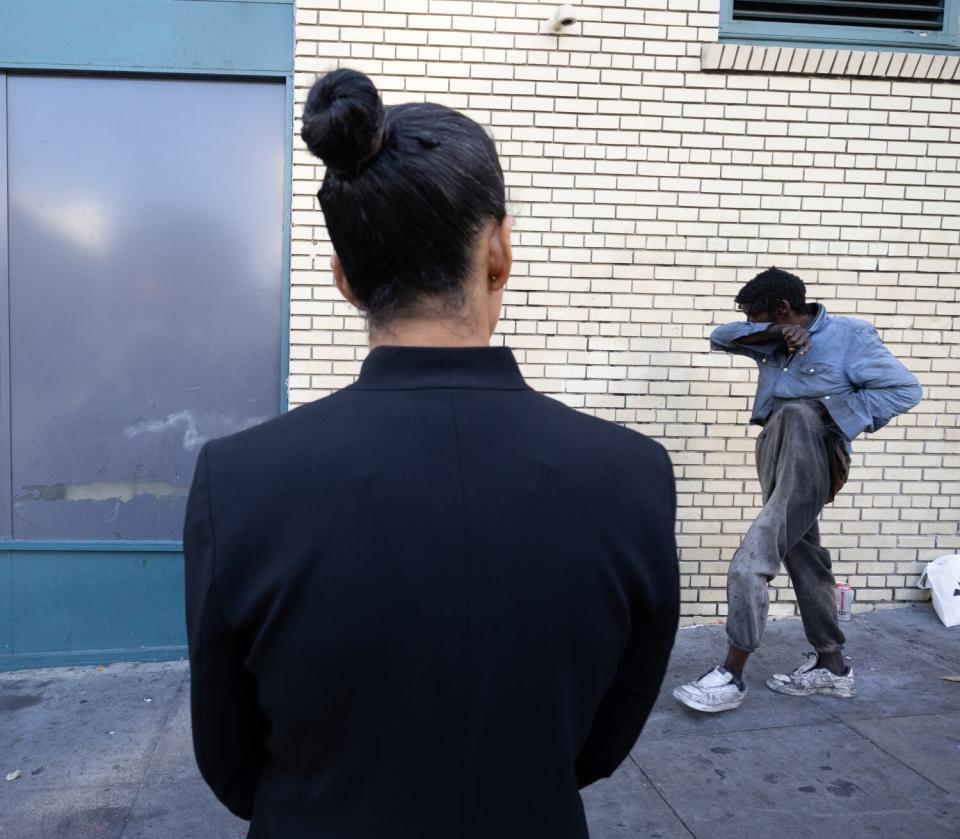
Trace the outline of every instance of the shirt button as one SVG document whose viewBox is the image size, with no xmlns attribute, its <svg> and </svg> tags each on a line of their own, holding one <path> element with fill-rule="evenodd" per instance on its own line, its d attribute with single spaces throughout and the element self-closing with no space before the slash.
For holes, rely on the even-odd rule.
<svg viewBox="0 0 960 839">
<path fill-rule="evenodd" d="M 823 398 L 825 398 L 825 400 L 829 400 L 831 396 L 827 395 Z"/>
<path fill-rule="evenodd" d="M 784 368 L 783 367 L 782 372 L 788 372 L 788 368 Z"/>
</svg>

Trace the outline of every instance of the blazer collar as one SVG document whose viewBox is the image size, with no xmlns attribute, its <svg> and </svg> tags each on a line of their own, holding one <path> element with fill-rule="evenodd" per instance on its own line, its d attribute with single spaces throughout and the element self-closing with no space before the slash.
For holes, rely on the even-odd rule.
<svg viewBox="0 0 960 839">
<path fill-rule="evenodd" d="M 372 350 L 363 363 L 360 374 L 353 388 L 363 390 L 472 389 L 510 390 L 529 390 L 524 380 L 511 350 L 506 347 L 445 348 L 380 346 Z"/>
</svg>

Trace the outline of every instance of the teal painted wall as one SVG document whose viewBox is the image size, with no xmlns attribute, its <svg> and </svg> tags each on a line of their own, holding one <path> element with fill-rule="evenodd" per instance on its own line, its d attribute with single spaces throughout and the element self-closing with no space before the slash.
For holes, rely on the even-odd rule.
<svg viewBox="0 0 960 839">
<path fill-rule="evenodd" d="M 287 89 L 283 276 L 281 410 L 286 408 L 287 390 L 289 286 L 295 0 L 0 0 L 0 70 L 217 76 L 257 76 L 285 80 Z M 0 540 L 0 670 L 66 665 L 171 659 L 186 656 L 182 554 L 179 543 L 14 542 Z"/>
<path fill-rule="evenodd" d="M 294 12 L 293 0 L 69 0 L 1 0 L 0 5 L 0 67 L 10 68 L 134 72 L 189 72 L 219 74 L 287 74 L 293 72 Z"/>
<path fill-rule="evenodd" d="M 138 549 L 104 551 L 93 547 L 85 549 L 56 549 L 0 550 L 0 670 L 59 665 L 176 658 L 185 656 L 182 552 Z"/>
</svg>

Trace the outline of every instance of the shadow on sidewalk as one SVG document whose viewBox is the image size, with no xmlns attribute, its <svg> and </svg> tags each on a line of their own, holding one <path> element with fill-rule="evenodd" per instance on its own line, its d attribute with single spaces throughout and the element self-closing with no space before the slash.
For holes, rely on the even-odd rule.
<svg viewBox="0 0 960 839">
<path fill-rule="evenodd" d="M 945 630 L 929 607 L 909 607 L 859 615 L 847 626 L 849 660 L 858 678 L 858 696 L 852 700 L 783 697 L 763 686 L 768 673 L 793 669 L 806 651 L 801 625 L 795 619 L 772 623 L 746 674 L 750 691 L 740 710 L 720 715 L 700 715 L 676 703 L 669 694 L 674 685 L 693 679 L 721 659 L 726 645 L 722 626 L 681 629 L 662 695 L 632 755 L 612 779 L 595 784 L 584 793 L 592 839 L 756 837 L 838 839 L 913 837 L 920 839 L 954 839 L 960 835 L 960 684 L 940 677 L 960 673 L 960 630 Z M 15 839 L 147 839 L 240 839 L 248 825 L 234 818 L 210 795 L 194 763 L 190 738 L 186 662 L 24 671 L 0 675 L 0 837 Z M 11 782 L 2 778 L 18 769 L 22 776 Z"/>
</svg>

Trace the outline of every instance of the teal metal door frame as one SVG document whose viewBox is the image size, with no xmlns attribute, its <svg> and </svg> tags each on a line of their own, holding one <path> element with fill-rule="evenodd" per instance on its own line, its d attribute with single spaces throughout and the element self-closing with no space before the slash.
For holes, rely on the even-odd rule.
<svg viewBox="0 0 960 839">
<path fill-rule="evenodd" d="M 273 80 L 285 85 L 280 351 L 280 413 L 288 408 L 293 115 L 294 99 L 294 0 L 84 0 L 8 0 L 0 5 L 0 174 L 0 304 L 0 395 L 0 443 L 0 462 L 10 464 L 10 356 L 8 244 L 8 197 L 6 189 L 6 74 L 19 72 L 154 76 Z M 135 540 L 17 540 L 0 537 L 0 670 L 120 661 L 159 660 L 182 657 L 186 652 L 182 589 L 182 542 Z M 11 533 L 12 487 L 9 475 L 0 479 L 0 536 Z"/>
<path fill-rule="evenodd" d="M 12 464 L 10 361 L 11 339 L 9 325 L 9 268 L 8 245 L 7 144 L 6 76 L 0 71 L 0 325 L 3 329 L 0 333 L 0 464 Z M 0 538 L 7 534 L 12 534 L 12 474 L 6 477 L 0 471 Z M 2 639 L 0 635 L 0 655 L 3 650 Z M 0 617 L 4 613 L 0 603 Z"/>
</svg>

